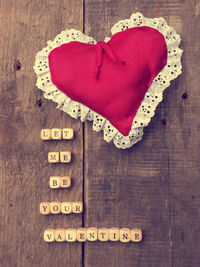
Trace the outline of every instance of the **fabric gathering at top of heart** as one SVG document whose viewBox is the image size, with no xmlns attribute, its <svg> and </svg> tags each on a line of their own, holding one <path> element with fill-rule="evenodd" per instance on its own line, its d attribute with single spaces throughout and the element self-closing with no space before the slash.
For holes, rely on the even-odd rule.
<svg viewBox="0 0 200 267">
<path fill-rule="evenodd" d="M 168 26 L 166 22 L 163 18 L 155 19 L 145 19 L 141 13 L 137 13 L 132 15 L 129 20 L 120 21 L 112 29 L 113 36 L 102 41 L 97 42 L 93 39 L 75 30 L 66 31 L 57 36 L 53 42 L 49 41 L 48 46 L 36 55 L 36 62 L 34 68 L 38 76 L 37 86 L 45 92 L 44 96 L 58 103 L 58 107 L 75 118 L 81 117 L 82 121 L 89 120 L 93 120 L 93 129 L 99 131 L 104 130 L 104 139 L 110 143 L 111 139 L 118 148 L 126 148 L 131 146 L 142 138 L 143 131 L 143 127 L 147 126 L 154 113 L 155 108 L 162 99 L 162 94 L 165 88 L 169 86 L 171 80 L 177 77 L 181 72 L 181 59 L 182 51 L 178 46 L 180 42 L 180 36 L 175 33 L 174 29 Z"/>
</svg>

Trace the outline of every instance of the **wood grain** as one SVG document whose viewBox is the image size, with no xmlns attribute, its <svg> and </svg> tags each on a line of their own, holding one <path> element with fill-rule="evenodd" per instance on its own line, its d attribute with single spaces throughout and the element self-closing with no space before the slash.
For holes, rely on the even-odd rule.
<svg viewBox="0 0 200 267">
<path fill-rule="evenodd" d="M 90 267 L 200 267 L 200 229 L 199 134 L 200 127 L 199 112 L 200 95 L 199 91 L 200 23 L 200 0 L 168 0 L 164 1 L 154 0 L 112 0 L 73 0 L 55 1 L 1 0 L 0 5 L 0 104 L 0 236 L 0 266 L 7 267 L 51 266 Z M 164 94 L 164 98 L 150 124 L 146 129 L 143 140 L 132 148 L 124 151 L 116 149 L 113 144 L 104 142 L 101 133 L 93 132 L 91 123 L 87 122 L 85 126 L 55 108 L 55 104 L 43 98 L 42 92 L 35 87 L 36 77 L 33 70 L 35 54 L 46 45 L 46 41 L 52 39 L 62 30 L 73 28 L 83 30 L 98 40 L 110 35 L 110 27 L 121 19 L 125 19 L 138 10 L 148 17 L 163 16 L 167 21 L 182 37 L 181 47 L 185 50 L 182 58 L 183 74 L 171 84 Z M 44 228 L 76 228 L 83 227 L 135 227 L 143 229 L 143 242 L 126 244 L 106 242 L 78 243 L 46 243 L 42 240 Z M 55 215 L 44 216 L 39 213 L 39 203 L 43 201 L 81 201 L 84 200 L 85 214 Z M 75 139 L 71 141 L 40 141 L 40 132 L 41 128 L 69 128 L 75 129 Z M 47 159 L 48 151 L 62 151 L 73 152 L 73 161 L 69 164 L 48 164 Z M 72 187 L 68 189 L 49 190 L 49 176 L 68 176 L 72 176 Z"/>
<path fill-rule="evenodd" d="M 118 150 L 111 144 L 106 144 L 102 139 L 102 133 L 94 133 L 91 128 L 91 123 L 87 123 L 85 130 L 85 200 L 87 204 L 87 210 L 85 216 L 85 226 L 110 227 L 141 227 L 144 232 L 144 241 L 140 244 L 115 244 L 101 243 L 85 245 L 85 266 L 117 266 L 121 267 L 128 266 L 167 266 L 200 266 L 200 261 L 198 253 L 200 247 L 199 230 L 200 215 L 199 210 L 199 151 L 199 111 L 198 76 L 200 70 L 198 60 L 200 52 L 198 40 L 200 35 L 199 22 L 199 1 L 138 1 L 123 0 L 119 1 L 104 1 L 86 0 L 85 27 L 86 33 L 99 40 L 109 35 L 110 27 L 119 20 L 129 18 L 132 13 L 139 11 L 148 17 L 163 16 L 171 26 L 173 26 L 183 39 L 181 46 L 184 50 L 183 61 L 183 75 L 174 81 L 166 91 L 163 101 L 159 106 L 153 119 L 145 132 L 143 140 L 132 148 L 125 151 Z"/>
<path fill-rule="evenodd" d="M 82 266 L 82 248 L 81 244 L 54 243 L 48 244 L 43 241 L 43 231 L 47 228 L 57 228 L 78 227 L 82 226 L 82 214 L 64 215 L 60 214 L 45 216 L 39 214 L 39 203 L 43 201 L 82 201 L 82 124 L 56 109 L 56 105 L 42 97 L 42 92 L 35 87 L 36 76 L 33 70 L 35 54 L 45 46 L 47 41 L 53 38 L 64 29 L 75 27 L 82 31 L 82 1 L 78 0 L 73 1 L 18 1 L 0 1 L 1 21 L 0 25 L 1 37 L 1 49 L 0 53 L 1 63 L 0 79 L 1 85 L 0 102 L 1 100 L 0 135 L 1 163 L 0 201 L 1 205 L 0 234 L 0 266 L 8 267 L 41 266 L 70 266 Z M 72 141 L 40 141 L 40 132 L 41 128 L 71 128 L 75 130 L 76 138 Z M 47 155 L 49 151 L 72 151 L 74 158 L 72 164 L 48 164 Z M 63 189 L 49 190 L 49 176 L 66 176 L 73 176 L 73 186 L 68 190 Z"/>
</svg>

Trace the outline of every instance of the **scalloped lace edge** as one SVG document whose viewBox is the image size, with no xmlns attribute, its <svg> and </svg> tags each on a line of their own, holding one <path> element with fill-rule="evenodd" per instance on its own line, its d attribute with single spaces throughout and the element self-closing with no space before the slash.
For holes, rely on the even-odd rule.
<svg viewBox="0 0 200 267">
<path fill-rule="evenodd" d="M 147 126 L 154 115 L 157 105 L 162 101 L 163 95 L 163 91 L 169 86 L 171 81 L 180 75 L 182 72 L 181 58 L 183 50 L 178 47 L 181 41 L 180 37 L 173 28 L 168 26 L 166 22 L 163 18 L 156 18 L 152 19 L 146 18 L 140 13 L 138 12 L 131 15 L 130 19 L 120 20 L 111 28 L 112 35 L 116 33 L 133 27 L 148 26 L 158 30 L 164 37 L 167 45 L 168 53 L 167 63 L 160 73 L 153 80 L 133 120 L 131 130 L 128 136 L 123 136 L 108 120 L 82 104 L 72 100 L 58 89 L 51 81 L 51 77 L 48 62 L 48 54 L 55 48 L 67 42 L 76 41 L 95 44 L 97 42 L 92 38 L 74 29 L 63 31 L 55 37 L 54 41 L 48 41 L 46 47 L 36 54 L 34 69 L 37 76 L 37 87 L 44 91 L 44 98 L 52 100 L 58 104 L 57 108 L 69 114 L 72 118 L 80 118 L 83 123 L 85 120 L 93 121 L 93 130 L 98 131 L 103 130 L 104 134 L 104 140 L 108 142 L 112 140 L 117 148 L 129 148 L 142 139 L 143 133 L 143 128 Z M 106 37 L 104 41 L 108 41 L 111 37 Z"/>
</svg>

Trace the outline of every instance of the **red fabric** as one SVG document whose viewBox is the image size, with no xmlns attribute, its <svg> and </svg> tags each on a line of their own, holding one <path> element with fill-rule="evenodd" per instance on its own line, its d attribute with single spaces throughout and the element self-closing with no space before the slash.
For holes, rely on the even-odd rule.
<svg viewBox="0 0 200 267">
<path fill-rule="evenodd" d="M 81 43 L 76 41 L 64 44 L 50 52 L 49 57 L 49 64 L 52 82 L 56 85 L 58 89 L 64 93 L 73 100 L 83 104 L 104 117 L 112 123 L 124 136 L 128 135 L 131 128 L 133 119 L 152 81 L 163 68 L 167 60 L 167 49 L 165 40 L 162 34 L 158 30 L 145 26 L 132 28 L 115 34 L 108 43 L 102 42 L 97 43 L 97 45 Z"/>
</svg>

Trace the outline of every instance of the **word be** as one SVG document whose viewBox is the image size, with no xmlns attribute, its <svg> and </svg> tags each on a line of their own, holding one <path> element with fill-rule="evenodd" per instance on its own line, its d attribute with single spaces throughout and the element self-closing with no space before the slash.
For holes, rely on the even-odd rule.
<svg viewBox="0 0 200 267">
<path fill-rule="evenodd" d="M 53 214 L 57 214 L 61 213 L 66 214 L 74 213 L 78 214 L 83 212 L 83 203 L 81 202 L 41 202 L 40 205 L 40 213 L 44 215 Z"/>
<path fill-rule="evenodd" d="M 67 163 L 71 162 L 71 152 L 67 152 L 66 150 L 66 152 L 62 151 L 63 152 L 49 152 L 48 155 L 48 162 L 51 163 L 59 163 L 59 162 L 63 163 Z"/>
<path fill-rule="evenodd" d="M 141 229 L 115 228 L 99 228 L 99 229 L 91 227 L 92 228 L 80 228 L 76 229 L 72 228 L 64 229 L 46 229 L 44 232 L 44 241 L 49 242 L 55 242 L 53 241 L 62 242 L 66 241 L 69 242 L 73 242 L 80 241 L 78 242 L 95 241 L 118 241 L 126 243 L 131 241 L 134 242 L 140 242 L 142 239 L 142 231 Z"/>
<path fill-rule="evenodd" d="M 54 189 L 61 188 L 69 188 L 71 185 L 71 177 L 69 176 L 59 177 L 61 176 L 51 176 L 49 182 L 49 184 L 50 188 Z"/>
<path fill-rule="evenodd" d="M 55 128 L 51 129 L 42 129 L 41 132 L 41 139 L 44 140 L 58 140 L 65 139 L 69 140 L 74 138 L 74 133 L 73 129 L 69 128 L 57 129 L 59 128 Z"/>
</svg>

